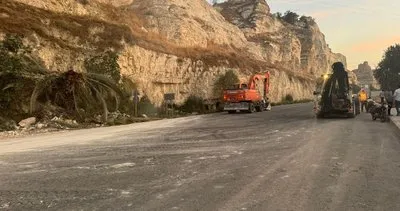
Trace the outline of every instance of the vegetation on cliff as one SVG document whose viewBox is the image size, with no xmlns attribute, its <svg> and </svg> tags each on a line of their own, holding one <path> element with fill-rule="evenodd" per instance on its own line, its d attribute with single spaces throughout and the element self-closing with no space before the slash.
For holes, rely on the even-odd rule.
<svg viewBox="0 0 400 211">
<path fill-rule="evenodd" d="M 275 17 L 284 22 L 288 23 L 292 25 L 299 25 L 308 26 L 311 24 L 316 24 L 315 19 L 309 16 L 305 16 L 303 15 L 301 16 L 295 12 L 288 10 L 283 14 L 279 12 L 273 14 Z"/>
<path fill-rule="evenodd" d="M 29 103 L 30 92 L 34 87 L 36 81 L 45 74 L 45 70 L 42 67 L 40 62 L 37 58 L 33 58 L 30 54 L 30 47 L 23 44 L 21 37 L 7 34 L 2 42 L 0 42 L 0 112 L 0 116 L 15 116 L 18 118 L 22 118 L 26 116 L 29 111 L 28 107 Z"/>
<path fill-rule="evenodd" d="M 102 114 L 104 123 L 108 121 L 108 112 L 117 110 L 131 111 L 129 104 L 132 104 L 129 100 L 134 83 L 125 77 L 121 80 L 120 68 L 117 62 L 119 56 L 112 52 L 108 51 L 103 54 L 88 58 L 85 63 L 87 70 L 78 72 L 72 69 L 65 72 L 52 72 L 46 69 L 39 58 L 34 57 L 30 52 L 31 47 L 23 44 L 21 36 L 7 34 L 2 42 L 0 42 L 0 72 L 0 117 L 5 118 L 10 118 L 18 121 L 33 114 L 40 118 L 53 118 L 45 115 L 65 115 L 83 122 L 90 121 L 97 115 Z"/>
</svg>

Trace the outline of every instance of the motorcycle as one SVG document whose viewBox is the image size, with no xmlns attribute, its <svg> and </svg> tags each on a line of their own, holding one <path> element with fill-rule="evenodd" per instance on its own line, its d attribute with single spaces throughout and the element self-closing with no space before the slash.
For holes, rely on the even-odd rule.
<svg viewBox="0 0 400 211">
<path fill-rule="evenodd" d="M 380 119 L 381 122 L 385 122 L 389 120 L 387 110 L 388 112 L 388 106 L 385 102 L 384 104 L 376 104 L 369 109 L 370 114 L 371 112 L 372 120 L 374 121 L 378 119 Z"/>
</svg>

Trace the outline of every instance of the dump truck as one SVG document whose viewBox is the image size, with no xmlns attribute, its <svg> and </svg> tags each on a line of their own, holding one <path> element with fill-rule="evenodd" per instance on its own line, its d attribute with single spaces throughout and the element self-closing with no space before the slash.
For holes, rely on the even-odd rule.
<svg viewBox="0 0 400 211">
<path fill-rule="evenodd" d="M 346 116 L 353 119 L 356 115 L 355 103 L 352 96 L 352 92 L 349 83 L 348 75 L 344 68 L 344 66 L 341 62 L 337 62 L 332 65 L 333 72 L 322 75 L 317 81 L 316 89 L 313 94 L 314 94 L 314 110 L 317 118 L 321 118 L 329 116 L 336 115 Z"/>
<path fill-rule="evenodd" d="M 223 91 L 223 95 L 224 111 L 227 111 L 228 113 L 243 112 L 253 113 L 254 112 L 261 112 L 266 110 L 270 110 L 270 105 L 269 100 L 267 96 L 269 92 L 270 78 L 270 73 L 266 72 L 265 74 L 256 74 L 251 77 L 248 83 L 242 83 L 236 84 L 230 88 Z"/>
</svg>

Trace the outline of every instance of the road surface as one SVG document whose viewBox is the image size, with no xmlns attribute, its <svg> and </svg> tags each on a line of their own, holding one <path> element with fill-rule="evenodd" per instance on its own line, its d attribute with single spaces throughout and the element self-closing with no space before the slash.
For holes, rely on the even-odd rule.
<svg viewBox="0 0 400 211">
<path fill-rule="evenodd" d="M 13 210 L 228 210 L 400 210 L 400 136 L 395 127 L 388 123 L 373 122 L 368 114 L 363 114 L 354 119 L 326 119 L 318 120 L 313 117 L 311 104 L 277 106 L 270 112 L 247 114 L 214 114 L 115 127 L 85 130 L 0 141 L 0 209 Z"/>
</svg>

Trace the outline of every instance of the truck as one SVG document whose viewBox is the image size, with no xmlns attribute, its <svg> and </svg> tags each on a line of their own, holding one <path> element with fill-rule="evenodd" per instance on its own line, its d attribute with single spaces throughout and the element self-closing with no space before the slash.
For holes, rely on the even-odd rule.
<svg viewBox="0 0 400 211">
<path fill-rule="evenodd" d="M 229 88 L 223 91 L 223 97 L 224 111 L 227 111 L 228 113 L 245 112 L 251 113 L 256 112 L 260 112 L 271 109 L 268 96 L 270 87 L 270 73 L 266 72 L 265 74 L 254 74 L 250 79 L 248 83 L 242 83 L 236 84 Z"/>
<path fill-rule="evenodd" d="M 349 82 L 348 75 L 344 68 L 344 66 L 341 62 L 337 62 L 332 65 L 333 72 L 322 75 L 317 81 L 316 89 L 313 94 L 314 94 L 314 110 L 317 118 L 323 118 L 328 116 L 337 115 L 345 116 L 353 119 L 356 115 L 355 103 L 353 99 L 353 95 Z"/>
</svg>

